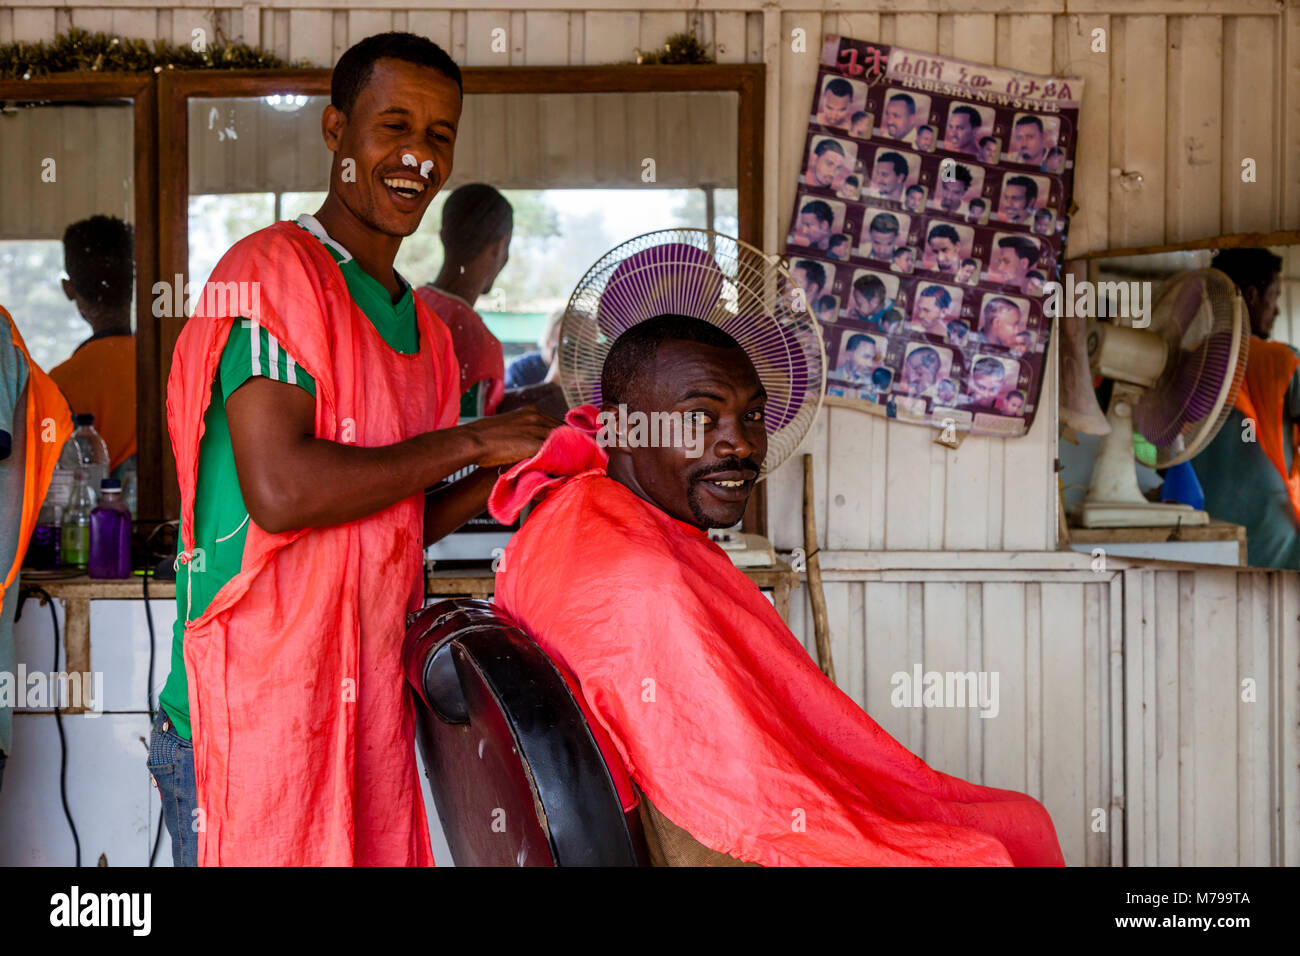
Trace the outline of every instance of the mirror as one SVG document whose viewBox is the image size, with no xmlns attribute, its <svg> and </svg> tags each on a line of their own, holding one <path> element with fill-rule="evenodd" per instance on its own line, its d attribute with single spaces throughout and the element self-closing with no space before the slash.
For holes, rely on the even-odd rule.
<svg viewBox="0 0 1300 956">
<path fill-rule="evenodd" d="M 136 118 L 131 99 L 7 103 L 0 113 L 0 222 L 0 303 L 11 313 L 34 361 L 58 383 L 74 413 L 89 413 L 108 450 L 111 471 L 133 497 L 137 455 L 137 354 L 135 332 Z"/>
<path fill-rule="evenodd" d="M 1100 256 L 1090 261 L 1087 278 L 1096 285 L 1098 312 L 1105 297 L 1110 315 L 1128 315 L 1117 323 L 1143 327 L 1137 301 L 1149 301 L 1152 329 L 1163 326 L 1160 293 L 1185 272 L 1215 266 L 1229 275 L 1241 297 L 1242 322 L 1249 337 L 1245 384 L 1223 423 L 1180 472 L 1136 464 L 1139 488 L 1151 501 L 1177 500 L 1208 512 L 1209 526 L 1163 529 L 1158 535 L 1143 528 L 1069 529 L 1073 548 L 1086 551 L 1096 544 L 1183 541 L 1179 553 L 1134 555 L 1268 567 L 1300 568 L 1300 478 L 1288 482 L 1272 460 L 1276 453 L 1289 471 L 1294 461 L 1298 435 L 1290 426 L 1300 415 L 1300 383 L 1285 345 L 1300 351 L 1300 245 L 1227 248 L 1218 260 L 1209 248 L 1178 249 L 1139 255 Z M 1102 441 L 1097 435 L 1068 434 L 1058 443 L 1066 514 L 1073 515 L 1088 490 Z M 1202 368 L 1192 361 L 1175 388 L 1165 390 L 1178 400 L 1167 411 L 1169 415 L 1194 416 L 1203 386 L 1219 381 L 1207 363 Z M 1110 378 L 1095 382 L 1101 410 L 1107 410 L 1113 386 Z M 1227 543 L 1219 558 L 1210 557 L 1215 542 Z M 1240 528 L 1245 528 L 1245 556 L 1239 553 Z M 1116 293 L 1128 292 L 1131 302 L 1126 309 Z M 1266 329 L 1268 346 L 1257 336 Z"/>
<path fill-rule="evenodd" d="M 444 256 L 438 233 L 443 203 L 457 186 L 481 181 L 499 188 L 514 208 L 514 229 L 507 265 L 488 294 L 473 304 L 503 346 L 506 363 L 538 347 L 551 312 L 564 306 L 585 270 L 614 245 L 644 232 L 680 226 L 711 228 L 733 235 L 738 232 L 737 130 L 740 96 L 733 91 L 466 94 L 452 175 L 427 209 L 419 231 L 404 240 L 395 267 L 416 287 L 434 280 Z M 320 117 L 329 97 L 281 93 L 247 97 L 191 97 L 188 101 L 189 174 L 188 219 L 188 276 L 194 297 L 221 256 L 238 239 L 275 221 L 317 211 L 326 194 L 331 157 L 321 138 Z"/>
</svg>

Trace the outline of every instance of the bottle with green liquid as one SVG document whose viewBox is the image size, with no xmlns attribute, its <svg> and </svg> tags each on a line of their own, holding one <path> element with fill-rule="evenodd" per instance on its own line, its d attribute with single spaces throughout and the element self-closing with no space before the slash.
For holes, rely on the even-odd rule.
<svg viewBox="0 0 1300 956">
<path fill-rule="evenodd" d="M 62 515 L 61 536 L 62 566 L 85 571 L 89 562 L 91 513 L 97 504 L 94 494 L 88 482 L 86 470 L 76 469 L 75 480 Z"/>
</svg>

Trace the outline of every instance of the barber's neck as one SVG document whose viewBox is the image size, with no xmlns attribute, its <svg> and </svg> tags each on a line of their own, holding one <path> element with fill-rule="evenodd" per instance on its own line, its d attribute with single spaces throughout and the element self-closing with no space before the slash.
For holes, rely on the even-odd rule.
<svg viewBox="0 0 1300 956">
<path fill-rule="evenodd" d="M 344 247 L 352 256 L 361 269 L 381 284 L 396 302 L 404 290 L 392 265 L 403 238 L 379 232 L 361 220 L 331 191 L 315 217 L 330 238 Z"/>
</svg>

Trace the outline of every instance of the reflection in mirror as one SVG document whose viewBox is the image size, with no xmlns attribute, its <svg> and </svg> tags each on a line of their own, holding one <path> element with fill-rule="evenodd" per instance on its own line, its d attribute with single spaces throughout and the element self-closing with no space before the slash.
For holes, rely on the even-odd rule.
<svg viewBox="0 0 1300 956">
<path fill-rule="evenodd" d="M 108 468 L 133 496 L 136 446 L 136 362 L 134 328 L 134 189 L 133 110 L 130 100 L 6 105 L 0 115 L 0 285 L 0 302 L 11 314 L 35 362 L 52 376 L 76 414 L 94 415 L 92 427 L 105 442 Z M 61 465 L 49 497 L 58 497 L 73 478 Z M 98 447 L 89 437 L 81 444 Z"/>
<path fill-rule="evenodd" d="M 736 151 L 739 96 L 733 91 L 572 94 L 472 94 L 465 97 L 452 175 L 431 203 L 418 230 L 403 242 L 395 269 L 416 287 L 433 282 L 445 263 L 439 234 L 444 203 L 455 188 L 476 181 L 497 187 L 513 207 L 513 229 L 505 268 L 473 305 L 502 346 L 506 363 L 545 346 L 549 314 L 563 305 L 587 268 L 614 245 L 647 231 L 682 226 L 710 228 L 735 236 L 738 228 Z M 316 212 L 326 195 L 331 157 L 322 140 L 320 118 L 329 98 L 286 94 L 251 98 L 192 98 L 189 102 L 189 276 L 192 299 L 221 256 L 237 239 L 273 222 Z"/>
<path fill-rule="evenodd" d="M 1177 502 L 1205 512 L 1210 523 L 1155 532 L 1149 528 L 1070 529 L 1075 550 L 1087 550 L 1095 544 L 1113 545 L 1112 553 L 1124 554 L 1122 548 L 1141 541 L 1144 549 L 1134 555 L 1300 570 L 1300 474 L 1297 473 L 1297 440 L 1300 439 L 1300 246 L 1167 252 L 1097 259 L 1092 276 L 1099 313 L 1105 300 L 1109 315 L 1130 317 L 1101 320 L 1145 328 L 1164 340 L 1163 372 L 1150 384 L 1141 385 L 1135 419 L 1147 432 L 1158 430 L 1158 421 L 1172 421 L 1181 425 L 1191 460 L 1163 467 L 1155 446 L 1139 434 L 1134 437 L 1133 458 L 1141 491 L 1151 502 Z M 1090 487 L 1098 486 L 1094 467 L 1104 446 L 1102 436 L 1068 433 L 1060 442 L 1064 504 L 1074 517 Z M 1093 378 L 1102 411 L 1113 408 L 1116 372 Z M 1187 273 L 1214 267 L 1227 277 L 1221 297 L 1214 294 L 1213 279 L 1191 281 Z M 1091 350 L 1105 338 L 1108 358 L 1118 366 L 1127 362 L 1127 355 L 1110 351 L 1109 337 L 1088 336 Z M 1234 340 L 1248 357 L 1235 384 Z M 1150 312 L 1143 316 L 1132 304 L 1149 296 Z"/>
</svg>

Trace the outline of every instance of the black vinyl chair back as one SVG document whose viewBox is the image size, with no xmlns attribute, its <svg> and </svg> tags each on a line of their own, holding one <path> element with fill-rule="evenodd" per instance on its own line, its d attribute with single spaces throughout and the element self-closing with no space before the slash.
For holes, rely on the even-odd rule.
<svg viewBox="0 0 1300 956">
<path fill-rule="evenodd" d="M 635 866 L 649 863 L 638 811 L 624 813 L 614 782 L 582 712 L 560 671 L 535 642 L 498 609 L 482 600 L 456 599 L 433 604 L 411 615 L 403 649 L 404 669 L 415 696 L 418 741 L 445 836 L 456 866 Z"/>
</svg>

